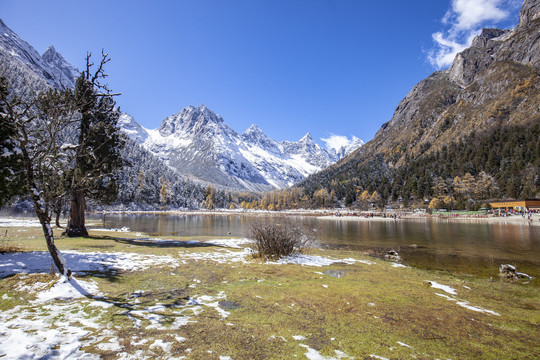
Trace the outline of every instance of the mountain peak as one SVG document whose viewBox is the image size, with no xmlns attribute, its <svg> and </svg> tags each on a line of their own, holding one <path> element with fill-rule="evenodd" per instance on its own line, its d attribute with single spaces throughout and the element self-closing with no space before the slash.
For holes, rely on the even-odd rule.
<svg viewBox="0 0 540 360">
<path fill-rule="evenodd" d="M 219 128 L 223 129 L 227 132 L 232 131 L 225 123 L 222 117 L 216 114 L 203 104 L 197 107 L 190 105 L 184 108 L 178 113 L 170 116 L 164 119 L 159 129 L 162 136 L 167 136 L 176 133 L 180 134 L 197 133 L 204 133 L 208 134 L 213 133 Z"/>
<path fill-rule="evenodd" d="M 245 134 L 250 134 L 254 133 L 259 134 L 264 134 L 264 133 L 256 124 L 252 124 L 244 133 Z"/>
<path fill-rule="evenodd" d="M 300 143 L 310 143 L 315 142 L 310 132 L 308 132 L 304 137 L 299 140 Z"/>
<path fill-rule="evenodd" d="M 57 52 L 54 46 L 52 45 L 50 45 L 46 50 L 42 56 L 42 57 L 46 55 L 44 54 L 51 53 L 57 53 Z"/>
</svg>

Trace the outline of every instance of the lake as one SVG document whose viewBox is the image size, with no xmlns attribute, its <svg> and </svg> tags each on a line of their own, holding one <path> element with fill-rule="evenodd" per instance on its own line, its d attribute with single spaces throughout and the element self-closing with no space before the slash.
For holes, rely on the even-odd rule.
<svg viewBox="0 0 540 360">
<path fill-rule="evenodd" d="M 515 264 L 519 270 L 537 278 L 540 274 L 540 226 L 476 222 L 462 222 L 434 219 L 413 219 L 382 221 L 369 221 L 363 219 L 348 221 L 337 218 L 318 219 L 310 216 L 297 216 L 296 220 L 318 229 L 320 236 L 319 247 L 347 249 L 382 257 L 385 252 L 392 249 L 399 252 L 403 264 L 426 269 L 439 270 L 497 278 L 499 265 L 505 263 Z M 257 216 L 229 215 L 165 215 L 143 214 L 107 214 L 90 216 L 96 220 L 102 220 L 104 228 L 118 228 L 127 227 L 132 231 L 163 235 L 192 237 L 203 239 L 237 237 L 243 237 L 251 224 L 257 220 Z M 533 280 L 537 286 L 540 282 Z"/>
</svg>

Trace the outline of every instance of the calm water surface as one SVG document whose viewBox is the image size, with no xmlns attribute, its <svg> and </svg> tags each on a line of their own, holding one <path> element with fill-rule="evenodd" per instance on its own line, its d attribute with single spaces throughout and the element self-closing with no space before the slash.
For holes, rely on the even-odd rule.
<svg viewBox="0 0 540 360">
<path fill-rule="evenodd" d="M 401 254 L 403 264 L 426 269 L 444 270 L 461 273 L 496 277 L 498 273 L 498 266 L 503 263 L 516 264 L 519 270 L 537 278 L 540 276 L 540 227 L 534 226 L 507 224 L 492 224 L 468 222 L 455 222 L 444 220 L 427 220 L 421 219 L 393 221 L 347 221 L 331 218 L 322 220 L 311 217 L 297 217 L 296 220 L 320 229 L 320 247 L 343 248 L 370 254 L 381 255 L 392 248 Z M 118 228 L 127 227 L 132 230 L 152 234 L 212 238 L 243 237 L 250 224 L 257 220 L 256 216 L 226 215 L 116 215 L 108 214 L 93 218 L 102 221 L 105 228 Z M 533 282 L 538 285 L 540 282 L 536 278 Z"/>
</svg>

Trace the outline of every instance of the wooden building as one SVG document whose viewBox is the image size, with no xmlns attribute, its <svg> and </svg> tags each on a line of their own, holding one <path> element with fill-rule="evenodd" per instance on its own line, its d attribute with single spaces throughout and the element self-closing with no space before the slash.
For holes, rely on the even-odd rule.
<svg viewBox="0 0 540 360">
<path fill-rule="evenodd" d="M 504 210 L 513 209 L 519 211 L 527 209 L 529 210 L 536 209 L 540 209 L 540 199 L 526 199 L 524 200 L 508 200 L 502 201 L 490 202 L 491 207 L 494 209 L 506 209 Z"/>
</svg>

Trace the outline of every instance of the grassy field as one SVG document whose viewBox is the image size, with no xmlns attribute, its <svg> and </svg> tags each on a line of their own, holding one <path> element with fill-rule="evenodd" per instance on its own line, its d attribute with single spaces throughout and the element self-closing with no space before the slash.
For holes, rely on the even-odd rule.
<svg viewBox="0 0 540 360">
<path fill-rule="evenodd" d="M 294 359 L 536 359 L 540 353 L 540 294 L 537 286 L 403 267 L 356 252 L 314 249 L 299 263 L 265 263 L 252 257 L 244 240 L 234 239 L 223 240 L 150 237 L 128 232 L 90 231 L 91 238 L 58 238 L 56 242 L 75 274 L 75 283 L 85 289 L 84 296 L 76 293 L 58 298 L 63 285 L 72 285 L 52 274 L 45 243 L 38 227 L 3 227 L 0 246 L 36 252 L 16 257 L 12 252 L 0 255 L 0 358 L 37 358 L 51 356 L 78 358 L 131 359 Z"/>
</svg>

